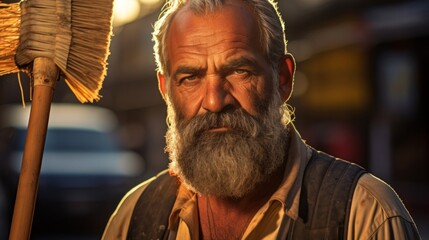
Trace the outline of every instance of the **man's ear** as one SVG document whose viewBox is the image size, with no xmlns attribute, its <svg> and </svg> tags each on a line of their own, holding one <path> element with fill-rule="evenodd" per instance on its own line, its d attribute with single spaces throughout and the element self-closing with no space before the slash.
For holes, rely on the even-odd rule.
<svg viewBox="0 0 429 240">
<path fill-rule="evenodd" d="M 166 100 L 166 93 L 167 95 L 166 88 L 166 80 L 167 82 L 165 75 L 161 74 L 163 73 L 157 72 L 158 85 L 159 89 L 160 92 L 164 100 Z"/>
<path fill-rule="evenodd" d="M 282 60 L 280 64 L 279 79 L 279 90 L 282 102 L 285 102 L 291 97 L 292 93 L 294 77 L 295 69 L 295 61 L 292 55 L 290 54 L 286 54 Z"/>
</svg>

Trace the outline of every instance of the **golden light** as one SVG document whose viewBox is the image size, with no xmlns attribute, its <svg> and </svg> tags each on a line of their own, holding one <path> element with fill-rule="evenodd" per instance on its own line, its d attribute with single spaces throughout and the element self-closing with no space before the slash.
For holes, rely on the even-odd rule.
<svg viewBox="0 0 429 240">
<path fill-rule="evenodd" d="M 139 0 L 117 0 L 114 2 L 113 25 L 115 26 L 119 26 L 133 21 L 139 17 L 141 8 L 141 5 Z"/>
</svg>

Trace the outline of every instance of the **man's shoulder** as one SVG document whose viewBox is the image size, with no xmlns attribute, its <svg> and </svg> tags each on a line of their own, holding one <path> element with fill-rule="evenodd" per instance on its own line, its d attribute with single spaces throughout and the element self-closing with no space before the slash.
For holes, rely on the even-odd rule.
<svg viewBox="0 0 429 240">
<path fill-rule="evenodd" d="M 134 211 L 134 209 L 140 197 L 150 184 L 160 177 L 166 175 L 167 170 L 164 170 L 156 176 L 149 179 L 137 185 L 127 192 L 122 199 L 118 205 L 116 209 L 112 215 L 105 229 L 102 239 L 124 239 L 128 231 L 129 226 L 131 217 Z"/>
<path fill-rule="evenodd" d="M 364 204 L 369 205 L 377 206 L 378 211 L 382 212 L 385 217 L 391 217 L 400 216 L 409 221 L 413 221 L 412 220 L 402 201 L 392 187 L 382 180 L 369 173 L 362 175 L 357 184 L 354 194 L 354 200 L 358 200 L 360 205 Z"/>
<path fill-rule="evenodd" d="M 354 191 L 350 213 L 348 232 L 348 239 L 367 239 L 371 238 L 376 239 L 420 239 L 419 235 L 414 222 L 400 198 L 393 189 L 393 188 L 383 181 L 369 173 L 367 173 L 361 176 Z"/>
<path fill-rule="evenodd" d="M 164 170 L 159 173 L 155 176 L 137 185 L 127 192 L 127 193 L 123 198 L 119 205 L 118 204 L 118 209 L 122 207 L 133 208 L 130 210 L 133 210 L 137 202 L 142 194 L 147 188 L 150 184 L 162 178 L 164 178 L 168 175 L 168 170 Z"/>
</svg>

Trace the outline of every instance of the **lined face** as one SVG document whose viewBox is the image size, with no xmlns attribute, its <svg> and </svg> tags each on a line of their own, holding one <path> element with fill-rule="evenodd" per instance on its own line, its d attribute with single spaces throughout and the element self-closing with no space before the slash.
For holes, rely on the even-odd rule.
<svg viewBox="0 0 429 240">
<path fill-rule="evenodd" d="M 186 186 L 200 194 L 239 198 L 243 196 L 254 188 L 256 184 L 263 181 L 283 163 L 286 139 L 284 126 L 281 122 L 280 106 L 284 97 L 279 89 L 274 89 L 274 81 L 281 81 L 281 75 L 273 76 L 272 69 L 262 51 L 258 26 L 250 9 L 240 1 L 233 1 L 212 13 L 197 15 L 185 6 L 173 17 L 167 37 L 168 67 L 168 80 L 162 75 L 158 75 L 161 91 L 168 103 L 168 114 L 171 124 L 167 132 L 167 150 L 170 155 L 170 170 L 179 176 Z M 166 80 L 169 83 L 166 90 Z"/>
<path fill-rule="evenodd" d="M 233 2 L 220 10 L 208 15 L 196 15 L 186 8 L 177 13 L 170 27 L 168 35 L 168 54 L 171 98 L 179 109 L 180 117 L 186 121 L 195 116 L 208 112 L 221 112 L 241 108 L 255 116 L 260 101 L 265 101 L 272 92 L 272 82 L 271 69 L 262 52 L 259 40 L 259 35 L 257 23 L 248 8 L 243 4 Z"/>
</svg>

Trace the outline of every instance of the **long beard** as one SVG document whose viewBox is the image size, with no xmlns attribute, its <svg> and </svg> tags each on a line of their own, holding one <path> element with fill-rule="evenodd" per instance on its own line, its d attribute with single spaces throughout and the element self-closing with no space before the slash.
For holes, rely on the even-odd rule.
<svg viewBox="0 0 429 240">
<path fill-rule="evenodd" d="M 263 182 L 277 169 L 283 164 L 284 160 L 286 144 L 288 140 L 286 124 L 282 123 L 283 112 L 280 107 L 281 103 L 279 97 L 273 97 L 270 102 L 259 108 L 256 118 L 241 109 L 230 112 L 212 113 L 196 116 L 187 122 L 177 117 L 174 107 L 168 101 L 168 116 L 171 121 L 166 135 L 167 147 L 171 161 L 169 165 L 170 171 L 178 176 L 186 187 L 199 194 L 231 198 L 240 198 L 254 189 L 259 183 Z M 222 132 L 212 132 L 208 130 L 219 127 L 225 127 L 229 130 Z"/>
</svg>

